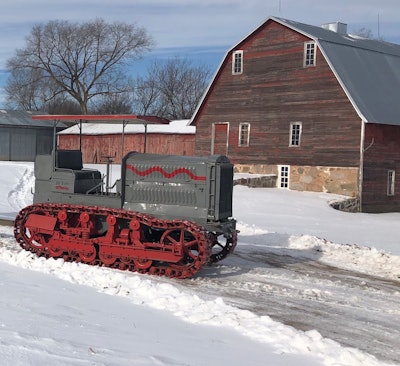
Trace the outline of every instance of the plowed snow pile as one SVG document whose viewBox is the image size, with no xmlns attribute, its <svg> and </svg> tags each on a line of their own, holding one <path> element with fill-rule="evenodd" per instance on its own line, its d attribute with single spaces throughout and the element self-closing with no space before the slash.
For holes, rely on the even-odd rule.
<svg viewBox="0 0 400 366">
<path fill-rule="evenodd" d="M 38 258 L 20 249 L 14 239 L 11 227 L 0 227 L 0 315 L 0 355 L 2 365 L 215 365 L 302 365 L 361 366 L 390 364 L 357 349 L 344 347 L 336 342 L 324 337 L 316 330 L 301 331 L 273 320 L 268 316 L 241 309 L 210 293 L 196 291 L 196 284 L 203 281 L 207 283 L 224 272 L 224 262 L 218 270 L 208 268 L 196 278 L 182 281 L 148 276 L 50 259 Z M 327 202 L 341 197 L 324 194 L 303 193 L 273 189 L 251 189 L 244 187 L 234 187 L 234 215 L 238 220 L 240 255 L 253 255 L 260 248 L 274 254 L 296 256 L 397 281 L 400 276 L 399 214 L 371 215 L 341 213 L 330 208 Z M 15 164 L 0 162 L 3 173 L 0 177 L 0 217 L 13 218 L 19 209 L 31 203 L 34 178 L 32 163 Z M 239 257 L 233 256 L 228 265 L 229 269 L 244 270 Z M 398 308 L 389 309 L 393 314 L 393 323 L 399 320 Z M 254 271 L 263 266 L 263 261 L 254 263 L 248 272 Z"/>
</svg>

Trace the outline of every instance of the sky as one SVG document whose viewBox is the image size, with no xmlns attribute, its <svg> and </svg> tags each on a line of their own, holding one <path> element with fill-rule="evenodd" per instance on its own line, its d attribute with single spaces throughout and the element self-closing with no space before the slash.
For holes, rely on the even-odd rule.
<svg viewBox="0 0 400 366">
<path fill-rule="evenodd" d="M 5 71 L 6 60 L 12 56 L 16 49 L 24 46 L 26 37 L 34 24 L 47 22 L 51 20 L 60 19 L 76 22 L 82 22 L 102 17 L 106 21 L 119 21 L 136 24 L 145 28 L 156 42 L 154 48 L 136 68 L 138 73 L 145 72 L 149 60 L 156 58 L 184 57 L 209 66 L 213 71 L 217 69 L 226 51 L 260 25 L 271 15 L 315 25 L 338 21 L 348 24 L 349 33 L 364 27 L 371 30 L 374 35 L 379 35 L 389 42 L 400 43 L 400 5 L 398 0 L 341 0 L 331 1 L 309 0 L 220 0 L 216 1 L 172 0 L 72 0 L 65 2 L 54 0 L 2 0 L 0 7 L 0 87 L 4 85 L 7 75 Z"/>
</svg>

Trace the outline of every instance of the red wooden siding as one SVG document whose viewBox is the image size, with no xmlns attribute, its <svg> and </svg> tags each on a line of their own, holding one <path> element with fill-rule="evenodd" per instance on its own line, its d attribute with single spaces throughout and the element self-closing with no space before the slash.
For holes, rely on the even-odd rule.
<svg viewBox="0 0 400 366">
<path fill-rule="evenodd" d="M 229 126 L 227 123 L 217 123 L 212 127 L 214 128 L 213 139 L 213 149 L 212 153 L 214 154 L 227 155 L 228 151 Z"/>
<path fill-rule="evenodd" d="M 317 48 L 316 67 L 303 67 L 304 42 L 310 39 L 273 21 L 269 21 L 235 48 L 243 51 L 243 75 L 232 75 L 232 60 L 229 54 L 220 69 L 208 95 L 194 121 L 196 125 L 196 154 L 202 155 L 210 153 L 211 148 L 210 137 L 212 124 L 222 121 L 229 121 L 229 140 L 228 155 L 235 164 L 285 164 L 290 165 L 358 167 L 360 155 L 361 121 L 338 82 L 331 69 Z M 301 147 L 289 147 L 289 134 L 290 122 L 302 122 Z M 248 147 L 238 147 L 239 122 L 251 123 L 250 143 Z"/>
<path fill-rule="evenodd" d="M 84 163 L 99 163 L 105 161 L 104 156 L 116 156 L 113 162 L 120 162 L 123 156 L 130 151 L 135 151 L 144 152 L 144 134 L 126 134 L 124 138 L 124 150 L 122 153 L 122 136 L 119 134 L 108 134 L 106 135 L 82 135 L 82 145 L 83 159 Z M 146 148 L 147 153 L 167 154 L 176 155 L 194 155 L 194 135 L 190 134 L 168 134 L 152 133 L 147 135 Z M 79 135 L 59 135 L 58 139 L 59 148 L 64 149 L 79 149 Z"/>
<path fill-rule="evenodd" d="M 400 211 L 400 126 L 395 126 L 372 124 L 366 124 L 365 130 L 364 163 L 362 201 L 363 211 L 368 212 L 375 212 Z M 392 196 L 387 196 L 388 170 L 395 170 L 395 194 Z"/>
</svg>

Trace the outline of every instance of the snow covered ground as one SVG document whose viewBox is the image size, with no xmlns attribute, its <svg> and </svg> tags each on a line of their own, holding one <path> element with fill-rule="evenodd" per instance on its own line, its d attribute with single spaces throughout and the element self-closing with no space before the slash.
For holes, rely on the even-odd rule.
<svg viewBox="0 0 400 366">
<path fill-rule="evenodd" d="M 19 248 L 15 241 L 11 227 L 0 227 L 0 353 L 1 365 L 191 365 L 296 365 L 365 366 L 397 364 L 396 353 L 377 358 L 364 351 L 344 346 L 320 334 L 317 321 L 315 328 L 301 331 L 272 319 L 265 303 L 269 296 L 279 299 L 270 281 L 290 282 L 285 289 L 279 284 L 280 296 L 291 291 L 290 298 L 297 296 L 293 314 L 300 305 L 300 313 L 306 311 L 301 306 L 310 302 L 316 305 L 311 308 L 318 311 L 340 297 L 333 311 L 344 311 L 343 321 L 368 329 L 374 322 L 367 318 L 376 315 L 366 310 L 375 309 L 377 319 L 393 325 L 395 337 L 399 331 L 400 317 L 400 237 L 399 214 L 353 214 L 334 211 L 327 202 L 342 198 L 334 195 L 271 189 L 253 189 L 236 185 L 234 192 L 234 212 L 240 232 L 237 252 L 217 266 L 206 268 L 196 278 L 185 280 L 173 280 L 54 260 L 37 258 Z M 19 209 L 32 202 L 33 164 L 0 162 L 0 218 L 14 218 Z M 386 328 L 378 329 L 378 349 L 380 341 L 383 349 L 391 334 Z M 391 286 L 387 293 L 379 288 L 380 279 Z M 356 283 L 351 286 L 344 284 L 349 273 Z M 364 344 L 362 330 L 357 341 L 342 344 Z M 247 286 L 244 299 L 233 298 Z M 295 263 L 287 267 L 285 261 Z"/>
</svg>

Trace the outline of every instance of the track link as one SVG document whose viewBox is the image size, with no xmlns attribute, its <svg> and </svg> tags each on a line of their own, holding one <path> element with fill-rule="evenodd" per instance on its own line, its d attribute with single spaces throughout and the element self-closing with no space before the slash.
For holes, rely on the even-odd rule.
<svg viewBox="0 0 400 366">
<path fill-rule="evenodd" d="M 218 260 L 212 253 L 212 247 L 216 245 L 215 240 L 204 228 L 192 222 L 183 220 L 161 220 L 148 215 L 124 210 L 91 206 L 48 203 L 44 204 L 34 204 L 23 209 L 18 214 L 14 223 L 14 235 L 21 248 L 47 258 L 62 258 L 66 261 L 82 262 L 88 264 L 108 267 L 175 278 L 188 278 L 193 276 L 206 264 Z M 223 257 L 229 252 L 232 246 L 230 241 L 222 247 Z"/>
</svg>

